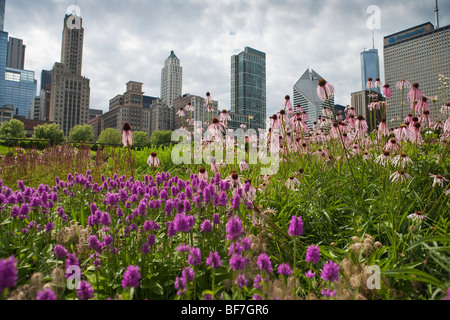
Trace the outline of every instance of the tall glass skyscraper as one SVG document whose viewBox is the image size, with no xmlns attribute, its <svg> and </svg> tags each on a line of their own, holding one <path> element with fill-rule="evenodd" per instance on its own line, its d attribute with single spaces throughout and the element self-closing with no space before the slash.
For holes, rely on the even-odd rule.
<svg viewBox="0 0 450 320">
<path fill-rule="evenodd" d="M 4 24 L 5 8 L 5 0 L 0 0 L 0 31 L 3 31 L 4 29 Z"/>
<path fill-rule="evenodd" d="M 4 91 L 5 86 L 4 81 L 5 83 L 5 72 L 7 60 L 8 37 L 8 33 L 1 31 L 0 32 L 0 107 L 6 104 L 4 103 L 5 95 L 5 89 Z"/>
<path fill-rule="evenodd" d="M 246 116 L 255 116 L 251 123 L 251 128 L 257 130 L 258 128 L 265 129 L 266 125 L 266 54 L 246 46 L 245 50 L 237 55 L 232 56 L 231 61 L 231 113 Z M 241 123 L 237 123 L 238 128 Z M 237 129 L 235 124 L 234 129 Z"/>
<path fill-rule="evenodd" d="M 361 53 L 361 60 L 362 82 L 362 90 L 364 91 L 367 89 L 366 86 L 369 78 L 372 78 L 374 82 L 378 78 L 380 78 L 380 67 L 379 60 L 378 49 L 371 49 Z"/>
</svg>

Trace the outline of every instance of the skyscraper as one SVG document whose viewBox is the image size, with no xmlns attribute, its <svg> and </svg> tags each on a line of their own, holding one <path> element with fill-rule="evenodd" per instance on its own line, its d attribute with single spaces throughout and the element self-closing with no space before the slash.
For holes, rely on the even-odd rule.
<svg viewBox="0 0 450 320">
<path fill-rule="evenodd" d="M 294 86 L 293 90 L 294 96 L 293 105 L 294 109 L 299 104 L 303 109 L 309 116 L 308 126 L 311 128 L 314 122 L 318 121 L 319 116 L 322 116 L 323 107 L 329 108 L 328 101 L 323 102 L 319 97 L 317 93 L 317 89 L 319 80 L 324 78 L 313 70 L 306 69 L 306 71 L 299 80 Z M 330 99 L 332 107 L 334 108 L 334 97 Z"/>
<path fill-rule="evenodd" d="M 403 122 L 405 117 L 413 111 L 410 108 L 410 103 L 406 100 L 407 90 L 405 94 L 403 109 L 402 106 L 402 90 L 396 89 L 396 84 L 400 81 L 404 79 L 412 83 L 419 83 L 419 88 L 426 97 L 441 96 L 435 105 L 429 100 L 429 105 L 432 116 L 438 117 L 440 107 L 450 100 L 450 91 L 440 90 L 439 75 L 450 76 L 450 25 L 436 29 L 430 22 L 384 37 L 384 49 L 385 71 L 386 83 L 390 84 L 392 91 L 392 97 L 388 100 L 387 119 L 392 127 Z M 396 117 L 398 121 L 390 122 Z"/>
<path fill-rule="evenodd" d="M 65 135 L 67 136 L 72 128 L 77 125 L 83 125 L 88 124 L 89 120 L 90 90 L 90 80 L 82 76 L 82 62 L 84 31 L 81 17 L 74 15 L 66 15 L 64 19 L 64 25 L 62 37 L 61 63 L 55 63 L 52 70 L 50 101 L 49 120 L 59 124 Z"/>
<path fill-rule="evenodd" d="M 362 85 L 362 91 L 365 91 L 367 89 L 366 86 L 369 78 L 372 78 L 374 82 L 378 78 L 380 78 L 380 68 L 378 50 L 374 48 L 367 51 L 361 52 L 361 63 Z"/>
<path fill-rule="evenodd" d="M 42 70 L 41 73 L 41 78 L 40 87 L 41 91 L 44 90 L 46 90 L 47 86 L 50 86 L 51 84 L 51 80 L 52 74 L 51 70 Z"/>
<path fill-rule="evenodd" d="M 246 46 L 244 51 L 231 57 L 231 113 L 246 116 L 254 116 L 251 126 L 255 130 L 259 128 L 266 129 L 266 117 L 267 113 L 266 106 L 266 54 Z M 234 121 L 230 123 L 230 128 L 237 129 L 240 125 L 239 121 Z"/>
<path fill-rule="evenodd" d="M 161 76 L 161 99 L 163 103 L 167 104 L 169 107 L 173 105 L 173 100 L 178 97 L 182 95 L 182 82 L 183 70 L 180 65 L 180 61 L 172 50 L 170 56 L 166 59 L 164 68 L 162 69 Z"/>
<path fill-rule="evenodd" d="M 0 0 L 0 31 L 3 31 L 4 29 L 4 25 L 5 9 L 5 0 Z"/>
<path fill-rule="evenodd" d="M 25 51 L 26 47 L 23 43 L 23 41 L 24 40 L 11 37 L 10 36 L 8 43 L 8 44 L 7 67 L 22 70 L 24 69 L 25 57 Z"/>
</svg>

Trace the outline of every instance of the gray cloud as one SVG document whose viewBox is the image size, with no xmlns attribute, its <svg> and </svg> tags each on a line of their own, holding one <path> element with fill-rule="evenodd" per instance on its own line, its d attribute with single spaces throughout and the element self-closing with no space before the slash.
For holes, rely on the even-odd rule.
<svg viewBox="0 0 450 320">
<path fill-rule="evenodd" d="M 292 95 L 292 87 L 307 68 L 313 68 L 336 87 L 336 103 L 350 104 L 350 93 L 361 89 L 360 52 L 372 46 L 372 33 L 366 26 L 368 5 L 378 5 L 381 9 L 381 30 L 375 30 L 375 45 L 379 50 L 383 69 L 383 52 L 382 45 L 384 36 L 430 21 L 434 24 L 434 0 L 364 0 L 358 1 L 336 0 L 174 0 L 79 0 L 85 31 L 83 75 L 91 79 L 91 107 L 107 111 L 109 99 L 125 91 L 125 83 L 131 80 L 143 82 L 145 94 L 153 96 L 160 96 L 161 68 L 172 49 L 180 59 L 184 70 L 183 92 L 202 96 L 209 90 L 221 109 L 230 107 L 230 57 L 249 46 L 267 53 L 267 95 L 268 115 L 278 111 L 286 94 Z M 74 2 L 66 0 L 7 0 L 5 29 L 11 36 L 23 39 L 27 47 L 26 58 L 26 68 L 35 71 L 38 80 L 42 69 L 50 69 L 54 62 L 60 61 L 61 37 L 65 11 Z M 450 1 L 440 1 L 441 26 L 449 24 Z"/>
</svg>

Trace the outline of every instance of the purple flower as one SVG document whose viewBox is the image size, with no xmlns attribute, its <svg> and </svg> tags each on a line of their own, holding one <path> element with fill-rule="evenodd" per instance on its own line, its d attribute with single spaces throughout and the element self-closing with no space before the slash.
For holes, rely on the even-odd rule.
<svg viewBox="0 0 450 320">
<path fill-rule="evenodd" d="M 235 216 L 229 219 L 226 229 L 227 233 L 227 240 L 236 240 L 242 237 L 243 233 L 242 223 L 239 217 Z"/>
<path fill-rule="evenodd" d="M 217 251 L 215 252 L 211 252 L 209 256 L 206 261 L 206 265 L 211 267 L 211 269 L 216 269 L 222 267 L 222 262 L 219 255 Z"/>
<path fill-rule="evenodd" d="M 262 284 L 264 280 L 263 279 L 261 275 L 257 274 L 254 279 L 253 284 L 254 288 L 261 291 L 263 287 L 263 284 Z"/>
<path fill-rule="evenodd" d="M 16 268 L 16 260 L 14 256 L 12 256 L 6 260 L 1 258 L 0 263 L 0 293 L 4 294 L 3 293 L 6 288 L 13 288 L 16 284 L 18 278 L 17 276 L 18 272 Z"/>
<path fill-rule="evenodd" d="M 340 269 L 337 263 L 335 263 L 331 260 L 327 263 L 325 263 L 325 264 L 322 271 L 321 278 L 325 280 L 326 281 L 334 282 L 339 280 L 339 269 Z"/>
<path fill-rule="evenodd" d="M 281 264 L 278 268 L 278 273 L 285 276 L 288 276 L 292 274 L 292 271 L 289 265 L 287 264 Z"/>
<path fill-rule="evenodd" d="M 105 212 L 101 214 L 100 223 L 104 226 L 109 226 L 111 224 L 111 220 L 109 214 Z"/>
<path fill-rule="evenodd" d="M 79 300 L 89 300 L 93 298 L 94 296 L 94 290 L 90 284 L 90 283 L 87 282 L 83 280 L 80 284 L 80 289 L 77 290 L 77 296 Z"/>
<path fill-rule="evenodd" d="M 182 277 L 188 282 L 186 283 L 191 283 L 193 282 L 195 278 L 195 274 L 193 269 L 189 267 L 185 267 L 182 271 Z"/>
<path fill-rule="evenodd" d="M 247 251 L 251 249 L 251 245 L 252 245 L 251 241 L 247 238 L 242 238 L 244 239 L 241 239 L 240 243 L 241 243 L 244 249 L 245 250 Z"/>
<path fill-rule="evenodd" d="M 261 295 L 255 294 L 252 299 L 255 301 L 260 301 L 264 299 L 260 296 Z"/>
<path fill-rule="evenodd" d="M 241 202 L 241 198 L 239 194 L 238 195 L 237 193 L 235 197 L 231 199 L 232 208 L 236 210 L 238 210 L 240 206 Z"/>
<path fill-rule="evenodd" d="M 293 216 L 290 223 L 289 228 L 289 235 L 294 237 L 303 235 L 303 226 L 304 224 L 302 220 L 302 217 L 299 217 Z"/>
<path fill-rule="evenodd" d="M 185 216 L 187 215 L 183 213 L 181 214 L 177 214 L 174 219 L 174 227 L 177 232 L 186 233 L 192 232 L 192 228 L 195 223 L 195 220 L 191 219 L 194 217 L 190 216 Z"/>
<path fill-rule="evenodd" d="M 205 294 L 204 299 L 206 301 L 211 301 L 212 299 L 212 295 L 210 294 Z"/>
<path fill-rule="evenodd" d="M 318 246 L 311 245 L 307 250 L 306 257 L 306 261 L 310 263 L 319 263 L 320 259 L 320 250 Z"/>
<path fill-rule="evenodd" d="M 156 242 L 156 236 L 153 234 L 152 234 L 148 236 L 147 242 L 149 246 L 154 246 Z"/>
<path fill-rule="evenodd" d="M 54 223 L 52 222 L 48 222 L 46 225 L 45 232 L 50 233 L 54 228 Z"/>
<path fill-rule="evenodd" d="M 196 266 L 201 264 L 202 263 L 201 254 L 201 250 L 198 248 L 193 248 L 190 250 L 190 254 L 188 257 L 188 263 L 191 265 Z"/>
<path fill-rule="evenodd" d="M 218 214 L 214 214 L 213 217 L 213 223 L 216 225 L 220 224 L 220 216 Z"/>
<path fill-rule="evenodd" d="M 44 290 L 37 293 L 36 301 L 37 300 L 46 300 L 48 301 L 53 300 L 57 300 L 57 298 L 54 292 L 50 289 L 44 289 Z"/>
<path fill-rule="evenodd" d="M 105 235 L 104 237 L 103 244 L 106 246 L 111 246 L 113 243 L 113 238 L 112 236 L 108 234 L 109 235 Z"/>
<path fill-rule="evenodd" d="M 257 260 L 257 267 L 262 271 L 266 271 L 264 272 L 271 273 L 273 270 L 271 264 L 270 257 L 266 254 L 260 254 Z"/>
<path fill-rule="evenodd" d="M 143 255 L 148 255 L 150 252 L 150 248 L 148 243 L 144 243 L 141 248 L 141 251 Z"/>
<path fill-rule="evenodd" d="M 54 248 L 54 252 L 56 256 L 60 259 L 63 259 L 67 257 L 68 253 L 66 249 L 62 246 L 60 245 L 56 245 Z"/>
<path fill-rule="evenodd" d="M 190 246 L 183 243 L 184 244 L 180 244 L 177 248 L 177 251 L 182 252 L 189 252 L 190 250 Z"/>
<path fill-rule="evenodd" d="M 205 220 L 202 224 L 201 227 L 201 231 L 204 233 L 208 233 L 212 232 L 212 226 L 210 221 L 209 220 Z"/>
<path fill-rule="evenodd" d="M 236 280 L 235 281 L 235 285 L 236 285 L 241 288 L 247 287 L 248 283 L 248 280 L 246 279 L 244 274 L 239 274 Z"/>
<path fill-rule="evenodd" d="M 139 271 L 141 267 L 135 266 L 128 266 L 127 269 L 124 274 L 122 282 L 122 287 L 125 288 L 129 287 L 138 288 L 140 284 L 140 282 L 141 276 Z"/>
<path fill-rule="evenodd" d="M 447 291 L 447 296 L 441 300 L 446 300 L 446 301 L 450 300 L 450 288 L 448 288 Z"/>
<path fill-rule="evenodd" d="M 167 233 L 168 237 L 172 237 L 176 235 L 177 232 L 174 226 L 174 223 L 172 221 L 168 221 L 166 224 L 167 228 L 168 228 Z"/>
<path fill-rule="evenodd" d="M 235 242 L 237 243 L 231 243 L 229 249 L 229 256 L 232 256 L 234 254 L 242 255 L 242 253 L 244 250 L 244 248 L 240 242 Z"/>
<path fill-rule="evenodd" d="M 315 273 L 310 270 L 309 270 L 305 273 L 305 277 L 309 278 L 310 279 L 314 278 L 316 275 Z"/>
<path fill-rule="evenodd" d="M 177 293 L 178 296 L 180 296 L 184 294 L 186 290 L 186 280 L 182 277 L 176 277 L 176 279 L 174 285 L 175 289 L 178 290 Z"/>
<path fill-rule="evenodd" d="M 245 267 L 247 263 L 247 261 L 245 258 L 240 255 L 236 254 L 235 254 L 231 257 L 230 261 L 230 265 L 231 269 L 236 270 L 244 270 Z"/>
<path fill-rule="evenodd" d="M 321 292 L 322 295 L 329 297 L 335 297 L 336 293 L 336 290 L 331 291 L 331 289 L 326 289 L 328 290 L 322 289 Z"/>
<path fill-rule="evenodd" d="M 79 261 L 76 257 L 76 254 L 69 254 L 67 259 L 65 261 L 65 267 L 66 279 L 70 278 L 76 271 L 75 269 L 74 271 L 72 267 L 79 267 Z M 70 268 L 70 271 L 69 269 Z"/>
</svg>

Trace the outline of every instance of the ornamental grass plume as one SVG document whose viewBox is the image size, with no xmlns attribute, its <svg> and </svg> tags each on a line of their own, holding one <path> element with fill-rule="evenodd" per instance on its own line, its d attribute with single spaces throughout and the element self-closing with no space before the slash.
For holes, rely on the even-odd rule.
<svg viewBox="0 0 450 320">
<path fill-rule="evenodd" d="M 131 147 L 133 143 L 133 135 L 131 130 L 131 126 L 128 122 L 124 122 L 122 129 L 123 129 L 122 138 L 122 140 L 124 147 Z"/>
</svg>

